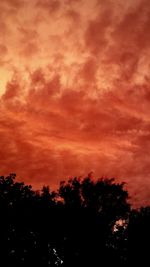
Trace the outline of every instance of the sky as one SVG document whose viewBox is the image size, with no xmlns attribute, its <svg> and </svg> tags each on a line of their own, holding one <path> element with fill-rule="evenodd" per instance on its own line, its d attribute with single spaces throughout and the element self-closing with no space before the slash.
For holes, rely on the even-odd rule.
<svg viewBox="0 0 150 267">
<path fill-rule="evenodd" d="M 0 175 L 6 175 L 13 172 L 17 174 L 19 180 L 32 185 L 38 189 L 47 184 L 54 188 L 58 186 L 60 181 L 73 177 L 84 177 L 93 172 L 93 178 L 108 177 L 116 177 L 117 182 L 126 182 L 131 198 L 131 202 L 137 206 L 150 204 L 150 59 L 150 5 L 149 0 L 54 0 L 0 0 L 0 6 L 0 142 Z"/>
</svg>

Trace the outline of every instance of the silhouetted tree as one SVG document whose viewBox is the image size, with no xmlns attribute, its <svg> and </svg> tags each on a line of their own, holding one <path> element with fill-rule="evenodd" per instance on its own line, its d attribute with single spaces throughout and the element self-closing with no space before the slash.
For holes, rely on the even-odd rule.
<svg viewBox="0 0 150 267">
<path fill-rule="evenodd" d="M 38 192 L 34 191 L 31 186 L 15 181 L 16 175 L 11 173 L 8 177 L 0 176 L 0 212 L 1 216 L 0 225 L 0 266 L 16 267 L 39 266 L 45 267 L 52 266 L 72 267 L 79 266 L 90 266 L 95 267 L 112 265 L 120 267 L 125 267 L 144 262 L 149 261 L 149 248 L 148 244 L 150 236 L 150 232 L 149 228 L 150 222 L 150 208 L 148 207 L 137 210 L 131 210 L 128 201 L 128 194 L 124 187 L 124 183 L 115 183 L 115 179 L 101 179 L 94 181 L 89 178 L 81 179 L 74 178 L 66 182 L 61 182 L 59 187 L 56 192 L 51 191 L 49 187 L 45 186 Z"/>
<path fill-rule="evenodd" d="M 60 184 L 59 195 L 63 199 L 64 207 L 62 221 L 64 228 L 65 237 L 64 249 L 65 253 L 64 260 L 64 266 L 76 266 L 80 264 L 84 265 L 97 266 L 107 263 L 112 260 L 112 247 L 107 243 L 111 241 L 112 229 L 116 221 L 120 219 L 126 219 L 130 210 L 130 206 L 127 202 L 128 194 L 123 188 L 123 184 L 115 184 L 113 179 L 99 180 L 95 182 L 88 178 L 87 178 L 82 181 L 76 178 Z M 110 250 L 111 252 L 111 258 L 107 257 Z"/>
<path fill-rule="evenodd" d="M 143 266 L 148 266 L 150 261 L 149 258 L 150 249 L 149 245 L 150 239 L 150 207 L 144 207 L 146 208 L 142 208 L 139 210 L 133 210 L 130 214 L 128 228 L 128 264 L 136 266 L 142 265 Z"/>
</svg>

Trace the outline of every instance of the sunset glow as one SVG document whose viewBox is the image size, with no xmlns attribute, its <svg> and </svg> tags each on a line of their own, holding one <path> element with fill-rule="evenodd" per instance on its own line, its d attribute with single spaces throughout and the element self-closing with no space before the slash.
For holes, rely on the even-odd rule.
<svg viewBox="0 0 150 267">
<path fill-rule="evenodd" d="M 31 184 L 36 188 L 40 188 L 45 183 L 55 188 L 60 181 L 70 177 L 79 176 L 85 177 L 89 172 L 93 171 L 96 178 L 103 176 L 114 177 L 119 181 L 125 181 L 134 204 L 139 205 L 149 204 L 150 180 L 150 59 L 150 4 L 148 0 L 129 0 L 125 2 L 121 0 L 31 0 L 6 0 L 0 2 L 1 15 L 0 20 L 0 118 L 0 146 L 1 150 L 0 165 L 1 174 L 4 175 L 15 172 L 19 179 Z"/>
</svg>

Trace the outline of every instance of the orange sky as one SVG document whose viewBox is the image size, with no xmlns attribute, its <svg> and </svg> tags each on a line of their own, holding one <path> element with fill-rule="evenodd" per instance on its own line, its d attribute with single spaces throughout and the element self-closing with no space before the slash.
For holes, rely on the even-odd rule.
<svg viewBox="0 0 150 267">
<path fill-rule="evenodd" d="M 150 82 L 150 36 L 149 32 L 150 26 L 150 5 L 149 0 L 104 0 L 0 0 L 0 7 L 0 98 L 0 147 L 1 151 L 0 164 L 1 175 L 15 172 L 20 179 L 38 188 L 45 184 L 58 185 L 60 180 L 74 176 L 86 176 L 90 171 L 94 171 L 94 177 L 109 176 L 115 176 L 120 181 L 126 181 L 134 204 L 141 205 L 150 204 Z"/>
</svg>

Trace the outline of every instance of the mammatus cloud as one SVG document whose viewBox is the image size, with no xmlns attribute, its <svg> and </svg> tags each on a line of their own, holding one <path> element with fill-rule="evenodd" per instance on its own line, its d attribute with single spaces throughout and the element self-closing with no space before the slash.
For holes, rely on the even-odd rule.
<svg viewBox="0 0 150 267">
<path fill-rule="evenodd" d="M 93 169 L 95 177 L 105 176 L 114 177 L 120 181 L 126 181 L 133 203 L 137 205 L 144 205 L 149 203 L 150 175 L 149 161 L 150 155 L 149 149 L 150 143 L 150 116 L 149 112 L 150 98 L 149 75 L 150 68 L 148 59 L 150 51 L 149 27 L 150 23 L 150 10 L 148 1 L 130 1 L 123 5 L 121 0 L 113 1 L 86 1 L 82 0 L 76 1 L 41 1 L 35 0 L 31 2 L 27 0 L 21 1 L 10 1 L 1 2 L 0 6 L 1 12 L 0 24 L 2 28 L 0 36 L 0 71 L 1 75 L 0 138 L 1 157 L 0 162 L 1 174 L 7 174 L 11 172 L 16 172 L 20 178 L 38 188 L 45 184 L 49 184 L 54 187 L 58 186 L 59 181 L 72 176 L 85 176 Z"/>
</svg>

